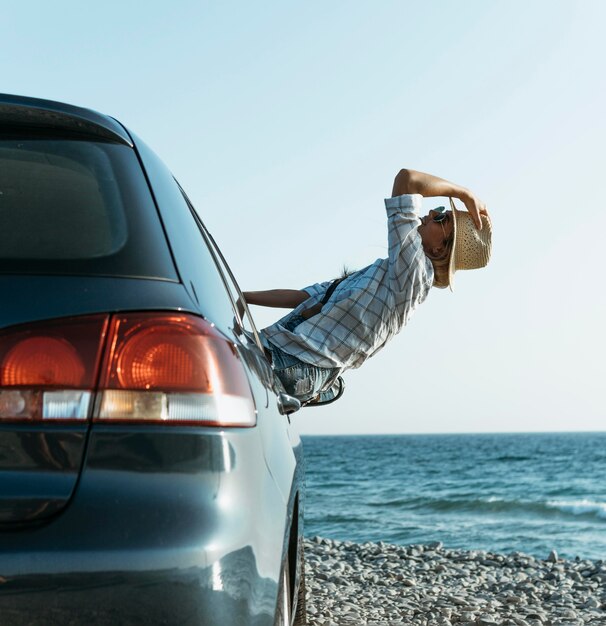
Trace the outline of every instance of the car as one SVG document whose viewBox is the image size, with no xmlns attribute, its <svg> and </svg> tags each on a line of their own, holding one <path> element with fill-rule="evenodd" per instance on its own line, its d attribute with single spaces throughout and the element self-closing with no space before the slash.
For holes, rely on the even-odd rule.
<svg viewBox="0 0 606 626">
<path fill-rule="evenodd" d="M 196 210 L 167 167 L 143 141 L 115 119 L 91 110 L 49 100 L 0 94 L 0 496 L 0 612 L 2 625 L 119 624 L 168 624 L 218 626 L 282 626 L 306 623 L 303 542 L 304 483 L 302 443 L 290 416 L 301 405 L 286 392 L 272 370 L 231 270 Z"/>
</svg>

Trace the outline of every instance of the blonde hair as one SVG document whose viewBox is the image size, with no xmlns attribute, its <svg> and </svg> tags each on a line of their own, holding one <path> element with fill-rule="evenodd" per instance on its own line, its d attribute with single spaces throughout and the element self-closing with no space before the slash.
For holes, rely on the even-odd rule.
<svg viewBox="0 0 606 626">
<path fill-rule="evenodd" d="M 454 239 L 452 237 L 447 244 L 444 253 L 438 258 L 432 258 L 431 256 L 427 255 L 432 263 L 434 271 L 434 277 L 433 286 L 441 289 L 448 287 L 449 283 L 449 268 L 452 248 Z"/>
</svg>

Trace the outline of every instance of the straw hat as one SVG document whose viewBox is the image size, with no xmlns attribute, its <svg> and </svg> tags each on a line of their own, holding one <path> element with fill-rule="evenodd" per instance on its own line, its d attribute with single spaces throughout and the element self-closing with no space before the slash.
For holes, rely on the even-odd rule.
<svg viewBox="0 0 606 626">
<path fill-rule="evenodd" d="M 456 271 L 482 268 L 486 266 L 490 258 L 492 245 L 491 241 L 492 227 L 490 219 L 486 215 L 481 215 L 482 225 L 482 230 L 477 229 L 468 211 L 460 211 L 456 209 L 452 198 L 450 198 L 453 218 L 453 240 L 448 271 L 448 285 L 453 292 L 453 276 Z"/>
</svg>

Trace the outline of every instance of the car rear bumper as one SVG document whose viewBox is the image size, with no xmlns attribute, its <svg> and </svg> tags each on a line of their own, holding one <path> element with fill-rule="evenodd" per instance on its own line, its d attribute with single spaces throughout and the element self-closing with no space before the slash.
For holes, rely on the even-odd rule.
<svg viewBox="0 0 606 626">
<path fill-rule="evenodd" d="M 136 624 L 273 625 L 279 578 L 293 503 L 285 502 L 266 466 L 257 429 L 235 429 L 228 431 L 195 429 L 167 432 L 166 428 L 93 427 L 85 465 L 70 505 L 59 515 L 42 525 L 0 530 L 0 611 L 3 625 L 32 624 Z"/>
</svg>

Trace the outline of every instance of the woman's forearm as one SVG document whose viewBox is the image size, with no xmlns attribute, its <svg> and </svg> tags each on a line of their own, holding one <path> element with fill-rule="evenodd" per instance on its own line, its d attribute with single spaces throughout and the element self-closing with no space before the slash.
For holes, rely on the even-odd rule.
<svg viewBox="0 0 606 626">
<path fill-rule="evenodd" d="M 408 169 L 402 169 L 397 175 L 394 182 L 392 197 L 407 194 L 419 194 L 425 197 L 433 197 L 440 196 L 457 198 L 463 202 L 477 228 L 482 229 L 481 215 L 488 215 L 486 205 L 468 189 L 438 177 L 429 174 Z"/>
<path fill-rule="evenodd" d="M 395 178 L 392 196 L 396 196 L 406 194 L 419 194 L 425 197 L 434 197 L 438 196 L 458 198 L 463 201 L 471 195 L 468 189 L 433 175 L 408 169 L 402 169 Z"/>
<path fill-rule="evenodd" d="M 276 289 L 274 290 L 244 292 L 243 294 L 245 299 L 248 304 L 270 307 L 283 308 L 295 308 L 301 303 L 306 300 L 309 296 L 304 290 Z"/>
</svg>

